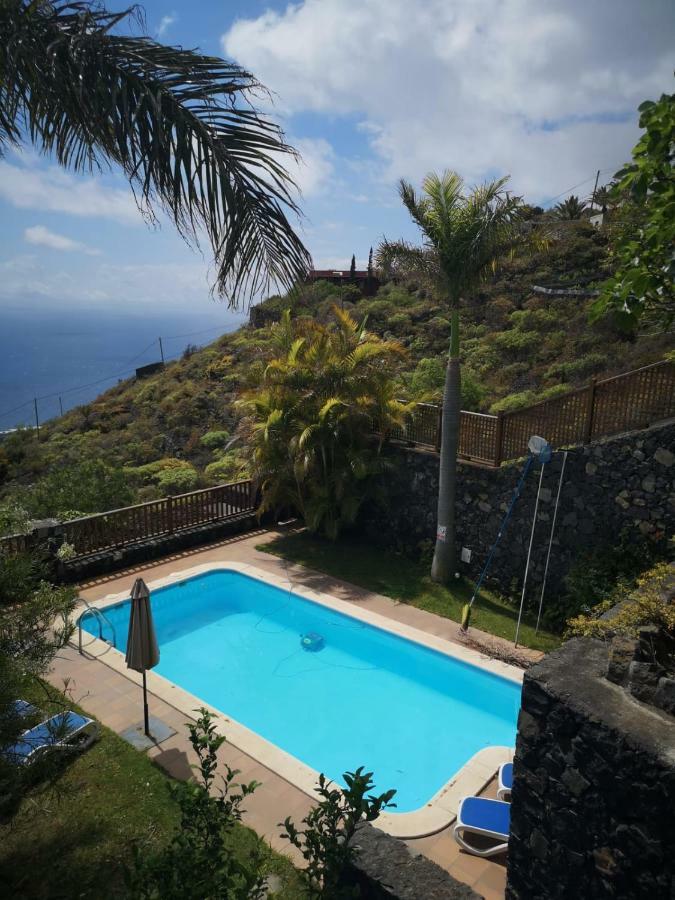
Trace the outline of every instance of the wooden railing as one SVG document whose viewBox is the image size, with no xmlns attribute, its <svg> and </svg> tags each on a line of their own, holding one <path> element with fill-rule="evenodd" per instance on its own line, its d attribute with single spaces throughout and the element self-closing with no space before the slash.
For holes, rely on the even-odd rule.
<svg viewBox="0 0 675 900">
<path fill-rule="evenodd" d="M 113 550 L 138 542 L 172 534 L 196 526 L 229 520 L 254 512 L 256 504 L 255 488 L 249 479 L 158 500 L 67 521 L 60 526 L 59 530 L 65 542 L 74 546 L 76 558 Z M 16 535 L 0 539 L 0 547 L 8 553 L 25 552 L 40 542 L 40 534 L 34 532 L 28 535 Z"/>
<path fill-rule="evenodd" d="M 663 361 L 607 379 L 592 382 L 584 387 L 533 405 L 496 416 L 462 411 L 460 421 L 459 458 L 496 466 L 507 460 L 518 458 L 527 452 L 527 442 L 532 434 L 541 434 L 555 447 L 586 443 L 597 438 L 645 427 L 652 423 L 675 416 L 675 363 Z M 417 404 L 405 427 L 394 430 L 390 435 L 392 439 L 439 450 L 442 419 L 442 409 L 438 404 Z"/>
<path fill-rule="evenodd" d="M 196 491 L 69 521 L 63 524 L 64 541 L 73 545 L 78 556 L 86 555 L 169 534 L 200 525 L 234 518 L 244 513 L 251 513 L 255 507 L 255 497 L 251 481 L 247 480 Z"/>
</svg>

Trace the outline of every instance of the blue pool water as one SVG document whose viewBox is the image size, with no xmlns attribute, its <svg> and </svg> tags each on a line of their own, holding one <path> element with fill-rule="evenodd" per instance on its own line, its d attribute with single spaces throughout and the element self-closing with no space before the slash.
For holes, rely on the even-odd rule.
<svg viewBox="0 0 675 900">
<path fill-rule="evenodd" d="M 254 731 L 318 771 L 340 783 L 342 773 L 362 765 L 374 772 L 378 790 L 396 788 L 397 812 L 411 811 L 426 803 L 473 754 L 488 745 L 514 745 L 521 686 L 257 580 L 232 571 L 216 570 L 152 592 L 151 600 L 161 657 L 157 672 Z M 105 610 L 115 627 L 118 650 L 125 651 L 130 605 L 128 600 Z M 311 631 L 324 638 L 324 647 L 315 652 L 301 648 L 300 638 Z M 86 630 L 98 634 L 91 617 L 84 621 Z"/>
</svg>

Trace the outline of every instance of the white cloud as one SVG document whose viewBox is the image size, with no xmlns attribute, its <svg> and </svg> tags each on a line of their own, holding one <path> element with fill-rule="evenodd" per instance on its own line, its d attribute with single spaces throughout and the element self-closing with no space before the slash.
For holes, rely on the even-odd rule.
<svg viewBox="0 0 675 900">
<path fill-rule="evenodd" d="M 85 244 L 54 232 L 41 225 L 37 225 L 25 229 L 24 234 L 24 238 L 28 243 L 32 244 L 45 246 L 52 249 L 68 252 L 78 252 L 93 256 L 100 255 L 101 251 Z"/>
<path fill-rule="evenodd" d="M 641 101 L 671 89 L 675 22 L 669 0 L 637 4 L 629 0 L 559 0 L 543 4 L 538 0 L 430 0 L 410 6 L 409 0 L 305 0 L 279 13 L 268 11 L 257 18 L 238 20 L 222 38 L 224 52 L 251 70 L 276 92 L 285 113 L 308 111 L 361 117 L 361 128 L 382 163 L 376 177 L 388 180 L 401 176 L 419 179 L 428 169 L 456 168 L 471 182 L 499 172 L 512 172 L 514 187 L 534 200 L 551 196 L 602 169 L 614 170 L 627 156 L 637 134 L 636 109 Z"/>
<path fill-rule="evenodd" d="M 335 154 L 329 142 L 321 138 L 314 139 L 306 138 L 301 138 L 292 141 L 293 145 L 300 155 L 300 160 L 296 163 L 288 157 L 284 157 L 283 164 L 295 182 L 302 195 L 306 197 L 320 193 L 333 175 Z"/>
<path fill-rule="evenodd" d="M 175 13 L 171 13 L 162 17 L 157 30 L 157 36 L 159 39 L 163 38 L 171 26 L 177 21 L 178 17 Z"/>
<path fill-rule="evenodd" d="M 64 213 L 84 217 L 100 217 L 110 219 L 126 224 L 140 225 L 143 221 L 130 191 L 107 187 L 94 177 L 80 179 L 56 166 L 39 168 L 32 164 L 21 167 L 0 159 L 0 196 L 17 208 Z"/>
<path fill-rule="evenodd" d="M 187 250 L 185 256 L 172 262 L 153 262 L 138 264 L 119 264 L 93 258 L 67 268 L 65 263 L 57 267 L 39 255 L 28 253 L 0 261 L 0 307 L 4 304 L 11 306 L 35 303 L 40 307 L 53 303 L 60 308 L 92 308 L 129 310 L 137 313 L 144 310 L 164 311 L 206 308 L 213 303 L 210 293 L 212 274 L 207 265 L 200 260 L 190 257 Z M 224 317 L 229 321 L 243 321 L 246 311 L 239 313 L 224 310 Z"/>
</svg>

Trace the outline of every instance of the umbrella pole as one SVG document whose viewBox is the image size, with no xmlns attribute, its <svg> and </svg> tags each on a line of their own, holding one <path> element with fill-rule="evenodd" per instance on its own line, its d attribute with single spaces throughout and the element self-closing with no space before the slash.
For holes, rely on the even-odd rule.
<svg viewBox="0 0 675 900">
<path fill-rule="evenodd" d="M 150 738 L 149 723 L 149 716 L 147 698 L 146 673 L 144 669 L 142 673 L 143 685 L 143 693 L 144 715 L 144 730 L 146 735 Z"/>
</svg>

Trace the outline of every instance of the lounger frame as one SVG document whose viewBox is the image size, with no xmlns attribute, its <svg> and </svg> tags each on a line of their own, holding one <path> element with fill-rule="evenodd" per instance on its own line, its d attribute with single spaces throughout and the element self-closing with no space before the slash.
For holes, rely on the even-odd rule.
<svg viewBox="0 0 675 900">
<path fill-rule="evenodd" d="M 508 846 L 508 835 L 479 827 L 464 821 L 462 815 L 464 800 L 476 798 L 462 798 L 459 805 L 456 823 L 453 831 L 453 835 L 458 844 L 469 853 L 485 858 L 497 855 L 506 851 Z M 467 834 L 481 835 L 499 842 L 495 846 L 480 848 L 473 845 L 466 839 Z M 510 805 L 501 800 L 489 800 L 493 803 L 501 803 L 506 806 Z"/>
<path fill-rule="evenodd" d="M 76 728 L 65 730 L 62 739 L 37 743 L 29 752 L 21 756 L 11 754 L 12 748 L 8 748 L 8 754 L 17 764 L 27 767 L 43 756 L 56 750 L 86 750 L 95 742 L 99 735 L 99 727 L 97 722 L 82 715 L 83 721 Z M 31 738 L 31 732 L 53 723 L 55 731 L 63 727 L 59 722 L 63 717 L 69 715 L 71 711 L 65 711 L 48 717 L 30 729 L 26 729 L 19 737 L 18 742 L 29 742 Z"/>
<path fill-rule="evenodd" d="M 497 799 L 507 802 L 509 802 L 511 797 L 513 764 L 511 762 L 500 765 L 498 772 L 498 782 Z M 511 784 L 506 783 L 505 775 L 507 771 L 511 771 Z"/>
</svg>

